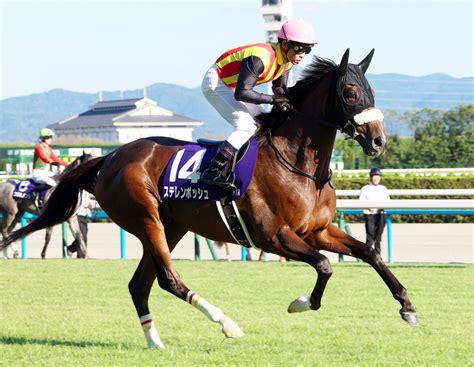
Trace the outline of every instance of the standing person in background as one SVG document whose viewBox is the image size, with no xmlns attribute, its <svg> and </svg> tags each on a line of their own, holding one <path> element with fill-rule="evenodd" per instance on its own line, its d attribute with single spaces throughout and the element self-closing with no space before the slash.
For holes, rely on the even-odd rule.
<svg viewBox="0 0 474 367">
<path fill-rule="evenodd" d="M 56 183 L 52 177 L 55 173 L 50 170 L 50 165 L 53 164 L 65 166 L 69 164 L 62 160 L 55 155 L 51 146 L 52 139 L 55 134 L 51 129 L 45 128 L 40 130 L 39 138 L 40 142 L 34 149 L 33 171 L 32 176 L 33 180 L 50 188 L 56 186 Z"/>
<path fill-rule="evenodd" d="M 382 209 L 364 209 L 364 217 L 366 233 L 366 244 L 371 247 L 374 247 L 377 253 L 381 254 L 381 247 L 380 245 L 382 236 L 386 222 L 385 214 Z M 372 168 L 370 171 L 370 184 L 362 187 L 359 198 L 359 200 L 382 201 L 390 200 L 390 196 L 386 187 L 380 184 L 382 173 L 380 169 L 376 168 Z"/>
<path fill-rule="evenodd" d="M 91 216 L 91 210 L 96 209 L 96 201 L 91 199 L 90 195 L 86 190 L 82 190 L 80 201 L 80 206 L 78 210 L 77 215 L 79 226 L 84 242 L 85 247 L 84 251 L 87 249 L 88 224 L 88 220 Z M 73 252 L 77 252 L 77 258 L 85 258 L 87 254 L 81 249 L 79 240 L 75 239 L 71 245 L 67 246 L 67 250 L 68 256 L 72 256 Z"/>
</svg>

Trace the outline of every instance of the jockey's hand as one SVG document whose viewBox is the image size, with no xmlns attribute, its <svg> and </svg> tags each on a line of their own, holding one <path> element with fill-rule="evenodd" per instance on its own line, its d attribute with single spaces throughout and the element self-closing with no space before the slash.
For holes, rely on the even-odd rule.
<svg viewBox="0 0 474 367">
<path fill-rule="evenodd" d="M 282 95 L 274 95 L 273 98 L 272 105 L 273 103 L 274 107 L 286 112 L 292 109 L 294 109 L 293 108 L 289 100 L 286 96 Z"/>
</svg>

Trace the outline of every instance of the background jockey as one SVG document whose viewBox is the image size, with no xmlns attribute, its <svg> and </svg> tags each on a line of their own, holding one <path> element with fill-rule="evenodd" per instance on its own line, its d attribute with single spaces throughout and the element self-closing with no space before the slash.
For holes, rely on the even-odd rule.
<svg viewBox="0 0 474 367">
<path fill-rule="evenodd" d="M 256 126 L 253 117 L 264 111 L 260 104 L 271 104 L 285 110 L 289 109 L 291 105 L 286 97 L 289 72 L 293 65 L 299 64 L 317 42 L 313 28 L 310 24 L 301 19 L 293 19 L 283 24 L 278 34 L 278 43 L 258 43 L 237 47 L 229 50 L 219 57 L 206 73 L 201 86 L 204 96 L 224 119 L 234 126 L 234 130 L 220 147 L 209 165 L 201 174 L 201 181 L 209 185 L 215 185 L 227 189 L 235 189 L 233 183 L 228 180 L 232 161 L 236 153 L 250 138 L 256 132 Z M 272 87 L 274 95 L 259 93 L 253 90 L 255 86 L 272 81 Z"/>
<path fill-rule="evenodd" d="M 40 144 L 36 146 L 34 153 L 33 172 L 32 177 L 34 181 L 45 184 L 51 187 L 56 186 L 56 183 L 52 177 L 55 174 L 49 169 L 52 162 L 60 165 L 67 166 L 68 164 L 55 155 L 50 145 L 53 137 L 55 134 L 51 129 L 43 128 L 40 132 L 39 138 L 40 140 Z"/>
</svg>

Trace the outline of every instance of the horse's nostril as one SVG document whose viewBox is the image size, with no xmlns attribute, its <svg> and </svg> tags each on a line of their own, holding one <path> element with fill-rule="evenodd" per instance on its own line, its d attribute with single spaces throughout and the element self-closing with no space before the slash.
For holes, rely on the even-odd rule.
<svg viewBox="0 0 474 367">
<path fill-rule="evenodd" d="M 384 140 L 383 138 L 379 136 L 379 137 L 374 138 L 374 145 L 377 147 L 382 147 L 384 144 Z"/>
</svg>

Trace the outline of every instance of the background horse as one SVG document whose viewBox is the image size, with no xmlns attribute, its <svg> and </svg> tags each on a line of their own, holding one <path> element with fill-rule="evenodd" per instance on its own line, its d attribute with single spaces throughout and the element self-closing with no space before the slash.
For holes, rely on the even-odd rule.
<svg viewBox="0 0 474 367">
<path fill-rule="evenodd" d="M 12 195 L 14 189 L 19 180 L 11 180 L 0 184 L 0 212 L 3 218 L 1 229 L 3 239 L 7 238 L 21 218 L 26 213 L 30 213 L 35 215 L 39 215 L 40 211 L 36 204 L 34 199 L 15 199 Z M 74 215 L 67 219 L 71 232 L 78 238 L 80 245 L 80 252 L 86 257 L 86 248 L 84 240 L 79 227 L 77 216 Z M 63 175 L 92 158 L 90 154 L 83 153 L 82 155 L 68 165 L 63 172 L 53 177 L 56 182 L 60 181 Z M 40 256 L 44 259 L 46 255 L 46 251 L 51 239 L 53 230 L 53 226 L 46 228 L 45 242 Z M 13 257 L 19 258 L 19 252 L 15 242 L 12 243 Z M 52 190 L 48 190 L 44 200 L 46 204 Z M 4 257 L 7 257 L 7 248 L 3 248 Z"/>
<path fill-rule="evenodd" d="M 260 147 L 255 170 L 247 191 L 236 203 L 253 241 L 264 251 L 307 263 L 316 269 L 317 275 L 316 283 L 309 297 L 299 297 L 289 305 L 288 313 L 319 309 L 326 284 L 332 273 L 329 261 L 319 250 L 325 250 L 362 259 L 375 269 L 402 307 L 400 311 L 402 318 L 412 325 L 418 324 L 417 315 L 405 289 L 374 250 L 340 230 L 332 223 L 336 206 L 336 194 L 331 182 L 330 161 L 337 128 L 357 140 L 367 155 L 381 155 L 385 150 L 387 139 L 382 123 L 383 115 L 374 105 L 373 92 L 364 74 L 370 63 L 374 50 L 359 64 L 348 64 L 349 50 L 346 50 L 339 66 L 327 59 L 317 58 L 306 68 L 302 78 L 289 92 L 289 98 L 295 109 L 289 112 L 276 111 L 260 116 L 260 127 L 256 135 L 260 138 Z M 107 156 L 93 159 L 66 175 L 53 193 L 44 213 L 28 226 L 12 234 L 2 245 L 34 231 L 62 221 L 72 215 L 77 204 L 78 193 L 82 188 L 94 194 L 100 205 L 117 224 L 140 239 L 143 246 L 143 256 L 129 284 L 129 290 L 150 348 L 164 348 L 154 324 L 148 306 L 149 293 L 156 278 L 161 288 L 196 307 L 212 321 L 220 324 L 226 337 L 241 337 L 243 333 L 238 326 L 218 308 L 187 287 L 173 266 L 170 253 L 188 230 L 217 241 L 235 242 L 221 219 L 214 202 L 163 199 L 159 192 L 165 169 L 171 157 L 186 143 L 175 139 L 154 137 L 137 140 L 121 147 Z"/>
</svg>

